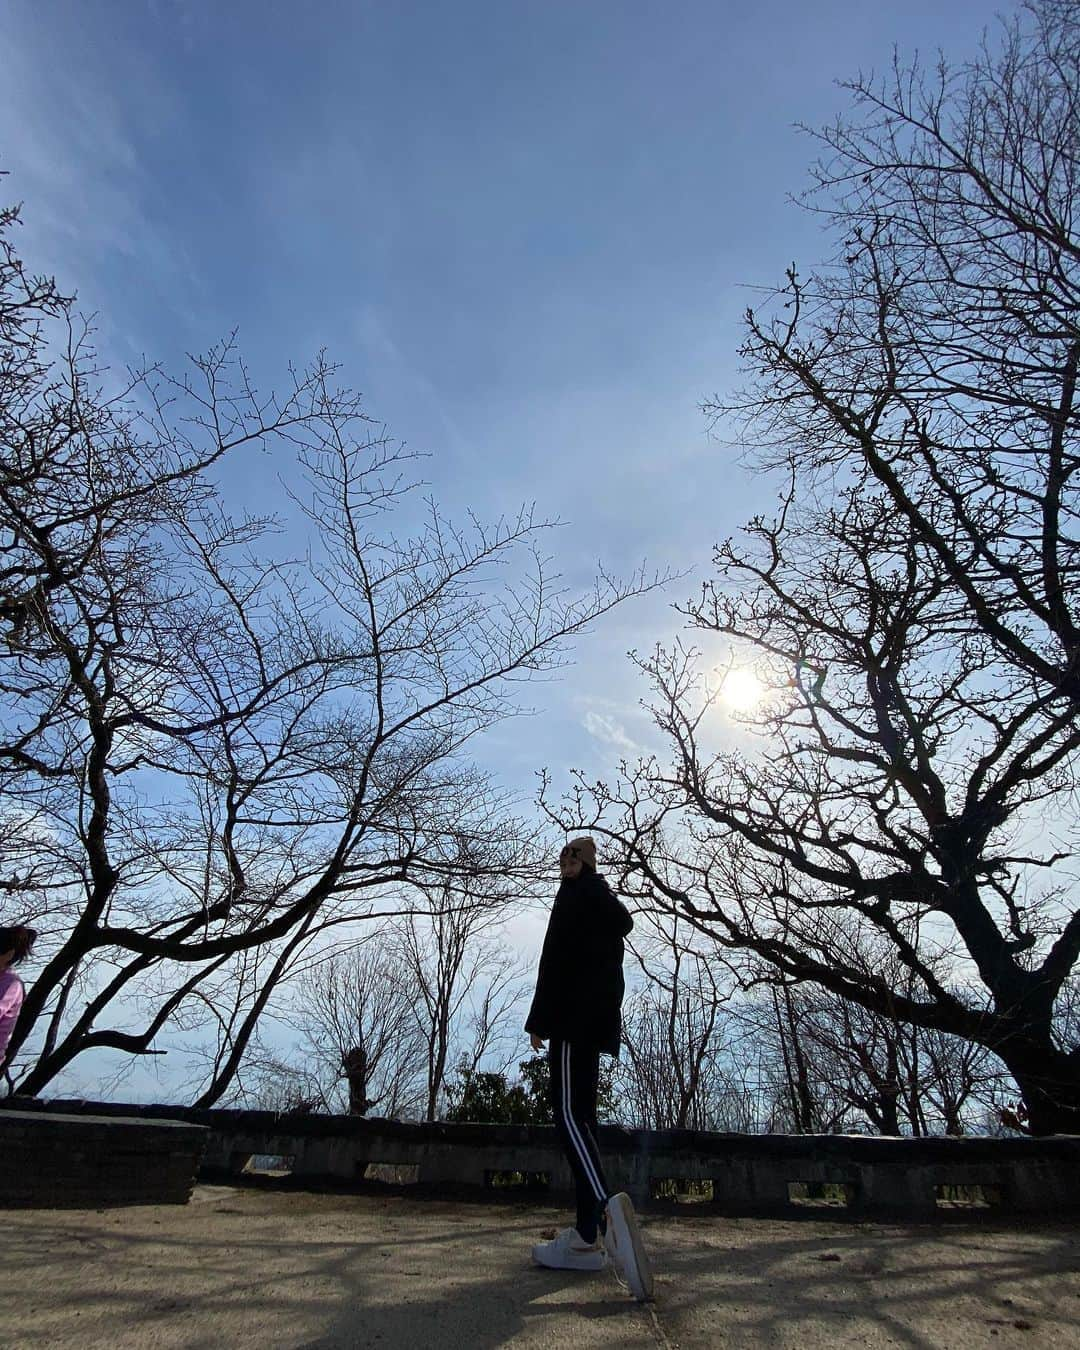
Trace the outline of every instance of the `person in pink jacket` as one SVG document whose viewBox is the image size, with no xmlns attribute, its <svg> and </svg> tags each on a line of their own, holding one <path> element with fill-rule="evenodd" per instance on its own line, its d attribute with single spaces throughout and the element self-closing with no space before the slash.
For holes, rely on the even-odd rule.
<svg viewBox="0 0 1080 1350">
<path fill-rule="evenodd" d="M 34 930 L 24 925 L 0 927 L 0 1068 L 4 1063 L 8 1046 L 25 997 L 25 988 L 21 979 L 12 968 L 29 954 L 37 935 Z"/>
</svg>

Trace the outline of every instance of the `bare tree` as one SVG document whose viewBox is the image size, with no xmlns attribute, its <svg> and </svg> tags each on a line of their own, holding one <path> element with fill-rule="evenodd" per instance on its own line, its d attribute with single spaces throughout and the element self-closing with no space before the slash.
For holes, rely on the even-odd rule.
<svg viewBox="0 0 1080 1350">
<path fill-rule="evenodd" d="M 5 905 L 41 915 L 43 961 L 8 1049 L 19 1092 L 38 1092 L 87 1050 L 149 1055 L 164 1028 L 201 1021 L 221 1035 L 204 1105 L 226 1093 L 274 993 L 295 962 L 336 927 L 403 911 L 434 886 L 451 906 L 486 881 L 533 874 L 532 835 L 467 755 L 471 739 L 517 709 L 516 686 L 564 661 L 565 640 L 649 582 L 600 579 L 589 595 L 567 595 L 542 548 L 547 526 L 527 512 L 495 524 L 454 528 L 431 502 L 410 536 L 400 517 L 411 457 L 387 439 L 324 359 L 293 373 L 284 395 L 260 394 L 229 342 L 195 361 L 182 379 L 145 367 L 119 384 L 96 367 L 88 336 L 50 284 L 29 281 L 6 242 L 0 264 L 0 606 L 8 628 L 0 652 L 0 774 Z M 252 473 L 279 467 L 294 517 L 306 517 L 303 557 L 291 558 L 274 520 L 228 515 L 213 477 L 224 458 L 243 459 Z M 236 994 L 226 1016 L 208 990 Z"/>
<path fill-rule="evenodd" d="M 992 1113 L 993 1105 L 1004 1093 L 1013 1091 L 1011 1079 L 997 1059 L 980 1044 L 952 1036 L 935 1029 L 919 1029 L 915 1046 L 919 1058 L 911 1079 L 920 1086 L 917 1098 L 910 1108 L 910 1116 L 920 1122 L 916 1133 L 929 1134 L 940 1130 L 949 1135 L 960 1135 L 981 1129 L 979 1123 Z"/>
<path fill-rule="evenodd" d="M 450 1068 L 456 1068 L 464 1078 L 475 1073 L 484 1057 L 495 1048 L 503 1036 L 507 1018 L 525 996 L 521 969 L 508 953 L 493 926 L 501 916 L 483 897 L 473 896 L 473 902 L 451 907 L 445 894 L 432 893 L 428 914 L 412 911 L 397 922 L 398 951 L 410 1000 L 413 1023 L 419 1035 L 425 1067 L 424 1117 L 431 1122 L 438 1117 Z"/>
<path fill-rule="evenodd" d="M 225 1100 L 229 1106 L 291 1114 L 332 1113 L 340 1107 L 336 1097 L 336 1084 L 313 1072 L 309 1064 L 300 1063 L 267 1047 L 257 1033 L 252 1040 L 242 1065 L 231 1082 Z"/>
<path fill-rule="evenodd" d="M 777 981 L 763 965 L 760 974 L 767 996 L 754 1000 L 746 1010 L 759 1035 L 772 1042 L 783 1064 L 793 1127 L 801 1133 L 869 1126 L 881 1134 L 963 1133 L 982 1112 L 1007 1077 L 1001 1064 L 980 1044 L 909 1024 L 891 1010 L 872 1010 L 816 986 Z M 919 986 L 890 943 L 868 942 L 865 932 L 840 913 L 822 919 L 834 929 L 827 940 L 831 948 L 844 953 L 845 960 L 910 998 L 918 997 Z M 909 941 L 918 947 L 917 934 L 909 933 Z M 947 984 L 947 971 L 938 971 L 940 980 Z"/>
<path fill-rule="evenodd" d="M 393 1118 L 412 1115 L 422 1096 L 423 1046 L 412 1016 L 410 991 L 406 986 L 396 944 L 384 932 L 370 938 L 357 947 L 319 961 L 299 978 L 289 1020 L 302 1030 L 307 1044 L 306 1058 L 312 1070 L 346 1085 L 348 1114 L 365 1115 L 373 1110 Z"/>
<path fill-rule="evenodd" d="M 459 1070 L 466 1075 L 478 1073 L 482 1064 L 487 1064 L 489 1072 L 504 1074 L 521 1059 L 524 1007 L 530 994 L 531 967 L 507 947 L 505 935 L 501 934 L 487 943 L 479 961 L 470 993 L 468 1019 L 461 1036 L 461 1049 L 456 1061 Z"/>
<path fill-rule="evenodd" d="M 616 1079 L 622 1110 L 638 1126 L 657 1129 L 678 1128 L 704 1129 L 717 1128 L 717 1107 L 731 1087 L 728 1070 L 730 1024 L 723 1014 L 735 987 L 732 981 L 720 982 L 725 973 L 713 959 L 692 945 L 693 930 L 687 925 L 661 918 L 634 935 L 631 946 L 642 980 L 624 1008 L 622 1054 Z"/>
<path fill-rule="evenodd" d="M 1080 651 L 1076 374 L 1080 342 L 1080 249 L 1074 221 L 1080 158 L 1080 13 L 1072 3 L 1035 2 L 962 72 L 896 67 L 890 80 L 852 85 L 864 120 L 826 130 L 815 205 L 839 234 L 836 261 L 804 278 L 793 268 L 777 298 L 747 314 L 744 352 L 751 383 L 744 400 L 713 409 L 746 413 L 762 464 L 784 474 L 780 508 L 716 551 L 716 576 L 684 610 L 691 625 L 755 664 L 768 693 L 746 723 L 759 734 L 738 751 L 717 746 L 714 686 L 694 652 L 681 647 L 642 660 L 672 759 L 631 765 L 616 784 L 585 785 L 556 814 L 621 843 L 625 885 L 713 934 L 722 945 L 767 960 L 786 980 L 812 982 L 868 1011 L 983 1046 L 1004 1062 L 1020 1089 L 1035 1132 L 1080 1129 L 1080 1044 L 1059 1042 L 1054 1009 L 1080 954 L 1080 911 L 1061 865 L 1073 855 Z M 850 960 L 835 913 L 892 947 L 904 970 L 903 988 Z"/>
<path fill-rule="evenodd" d="M 867 474 L 940 567 L 972 630 L 988 640 L 1009 667 L 1028 674 L 1043 696 L 1080 704 L 1077 621 L 1076 377 L 1080 346 L 1080 243 L 1074 209 L 1080 183 L 1080 17 L 1072 0 L 1026 0 L 1019 15 L 1001 26 L 999 45 L 987 46 L 960 70 L 895 63 L 888 79 L 861 78 L 846 85 L 863 117 L 814 132 L 824 152 L 804 201 L 832 225 L 840 245 L 833 264 L 801 279 L 793 267 L 778 297 L 785 309 L 748 314 L 745 356 L 758 379 L 741 406 L 781 449 L 775 462 Z"/>
<path fill-rule="evenodd" d="M 756 1021 L 757 1031 L 773 1042 L 777 1052 L 776 1059 L 782 1070 L 781 1117 L 791 1133 L 831 1133 L 839 1127 L 848 1104 L 837 1100 L 835 1093 L 827 1091 L 813 1059 L 812 1050 L 804 1025 L 805 1007 L 790 985 L 786 983 L 769 989 L 770 996 L 763 1009 L 764 1016 Z"/>
<path fill-rule="evenodd" d="M 883 1135 L 963 1134 L 978 1126 L 996 1099 L 1012 1090 L 1005 1070 L 983 1046 L 938 1031 L 919 1028 L 868 1009 L 809 984 L 772 984 L 737 1010 L 751 1030 L 747 1041 L 758 1044 L 781 1069 L 782 1098 L 781 1127 L 799 1134 L 870 1128 Z"/>
<path fill-rule="evenodd" d="M 476 1075 L 483 1062 L 498 1076 L 519 1058 L 521 1033 L 514 1013 L 525 997 L 524 969 L 492 926 L 502 918 L 503 901 L 491 894 L 462 906 L 446 895 L 430 898 L 424 910 L 409 910 L 357 940 L 346 937 L 341 947 L 311 950 L 294 961 L 271 1011 L 281 1033 L 300 1032 L 300 1042 L 289 1052 L 267 1049 L 256 1032 L 247 1046 L 242 1063 L 228 1079 L 227 1099 L 276 1103 L 285 1100 L 363 1116 L 373 1110 L 392 1118 L 414 1118 L 440 1109 L 451 1064 L 464 1081 Z M 212 985 L 198 991 L 222 1026 L 211 1062 L 211 1084 L 215 1082 L 233 1039 L 233 1025 L 244 1017 L 251 990 L 264 983 L 255 975 L 233 988 Z M 255 966 L 274 957 L 258 950 L 245 954 L 245 963 Z"/>
</svg>

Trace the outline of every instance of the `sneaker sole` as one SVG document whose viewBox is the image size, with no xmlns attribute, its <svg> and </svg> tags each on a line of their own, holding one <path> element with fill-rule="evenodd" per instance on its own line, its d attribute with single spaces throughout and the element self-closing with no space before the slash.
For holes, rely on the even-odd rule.
<svg viewBox="0 0 1080 1350">
<path fill-rule="evenodd" d="M 604 1269 L 606 1262 L 602 1253 L 598 1253 L 599 1259 L 588 1264 L 570 1264 L 554 1263 L 541 1259 L 534 1248 L 532 1258 L 535 1264 L 541 1268 L 547 1269 L 575 1271 L 585 1273 L 595 1273 Z"/>
<path fill-rule="evenodd" d="M 610 1198 L 607 1207 L 608 1232 L 607 1237 L 608 1253 L 626 1280 L 632 1294 L 641 1302 L 653 1298 L 653 1279 L 650 1265 L 644 1248 L 632 1203 L 628 1195 L 621 1193 Z"/>
</svg>

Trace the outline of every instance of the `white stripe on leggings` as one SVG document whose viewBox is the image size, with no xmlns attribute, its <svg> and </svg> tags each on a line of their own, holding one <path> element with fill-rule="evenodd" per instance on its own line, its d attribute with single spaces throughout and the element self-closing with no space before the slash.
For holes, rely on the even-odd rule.
<svg viewBox="0 0 1080 1350">
<path fill-rule="evenodd" d="M 592 1159 L 584 1143 L 570 1109 L 570 1044 L 564 1040 L 562 1047 L 562 1069 L 563 1077 L 562 1104 L 564 1120 L 568 1133 L 578 1153 L 584 1169 L 598 1200 L 602 1202 L 607 1199 L 606 1191 L 601 1185 Z"/>
</svg>

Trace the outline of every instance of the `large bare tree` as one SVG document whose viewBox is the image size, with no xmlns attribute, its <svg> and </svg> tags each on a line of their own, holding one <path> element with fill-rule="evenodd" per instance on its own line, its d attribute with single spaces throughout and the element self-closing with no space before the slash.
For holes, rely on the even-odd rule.
<svg viewBox="0 0 1080 1350">
<path fill-rule="evenodd" d="M 697 924 L 724 946 L 766 959 L 788 980 L 811 981 L 865 1009 L 985 1046 L 1005 1063 L 1021 1090 L 1034 1131 L 1080 1130 L 1080 1044 L 1061 1038 L 1056 1008 L 1080 955 L 1080 917 L 1072 875 L 1080 701 L 1077 360 L 1080 355 L 1080 243 L 1075 226 L 1080 167 L 1080 13 L 1074 3 L 1033 2 L 962 70 L 896 66 L 889 78 L 852 84 L 857 116 L 821 133 L 826 151 L 810 201 L 836 233 L 838 256 L 804 277 L 793 266 L 782 289 L 746 315 L 747 394 L 711 405 L 718 416 L 742 412 L 758 465 L 776 471 L 781 505 L 716 550 L 716 573 L 684 611 L 715 659 L 752 662 L 767 689 L 739 747 L 721 734 L 709 666 L 683 646 L 642 659 L 670 756 L 628 767 L 619 782 L 580 789 L 556 814 L 620 842 L 626 886 Z M 904 975 L 898 987 L 888 967 L 865 970 L 844 951 L 850 920 L 895 951 Z"/>
<path fill-rule="evenodd" d="M 272 996 L 295 962 L 343 926 L 406 910 L 435 887 L 448 905 L 496 880 L 504 897 L 535 868 L 531 833 L 468 755 L 474 737 L 518 709 L 517 686 L 566 660 L 566 641 L 647 582 L 600 577 L 591 593 L 568 595 L 545 553 L 546 525 L 530 515 L 460 529 L 410 495 L 411 457 L 386 437 L 324 359 L 292 374 L 282 395 L 259 393 L 230 341 L 194 361 L 180 378 L 149 366 L 120 381 L 97 365 L 86 331 L 51 284 L 28 277 L 10 246 L 11 212 L 0 218 L 0 481 L 0 839 L 4 914 L 35 919 L 43 958 L 8 1049 L 18 1091 L 38 1092 L 88 1050 L 156 1054 L 168 1028 L 210 1029 L 220 1039 L 200 1101 L 216 1101 L 229 1086 Z M 283 519 L 259 519 L 226 507 L 216 474 L 227 459 L 235 478 L 280 475 Z"/>
</svg>

